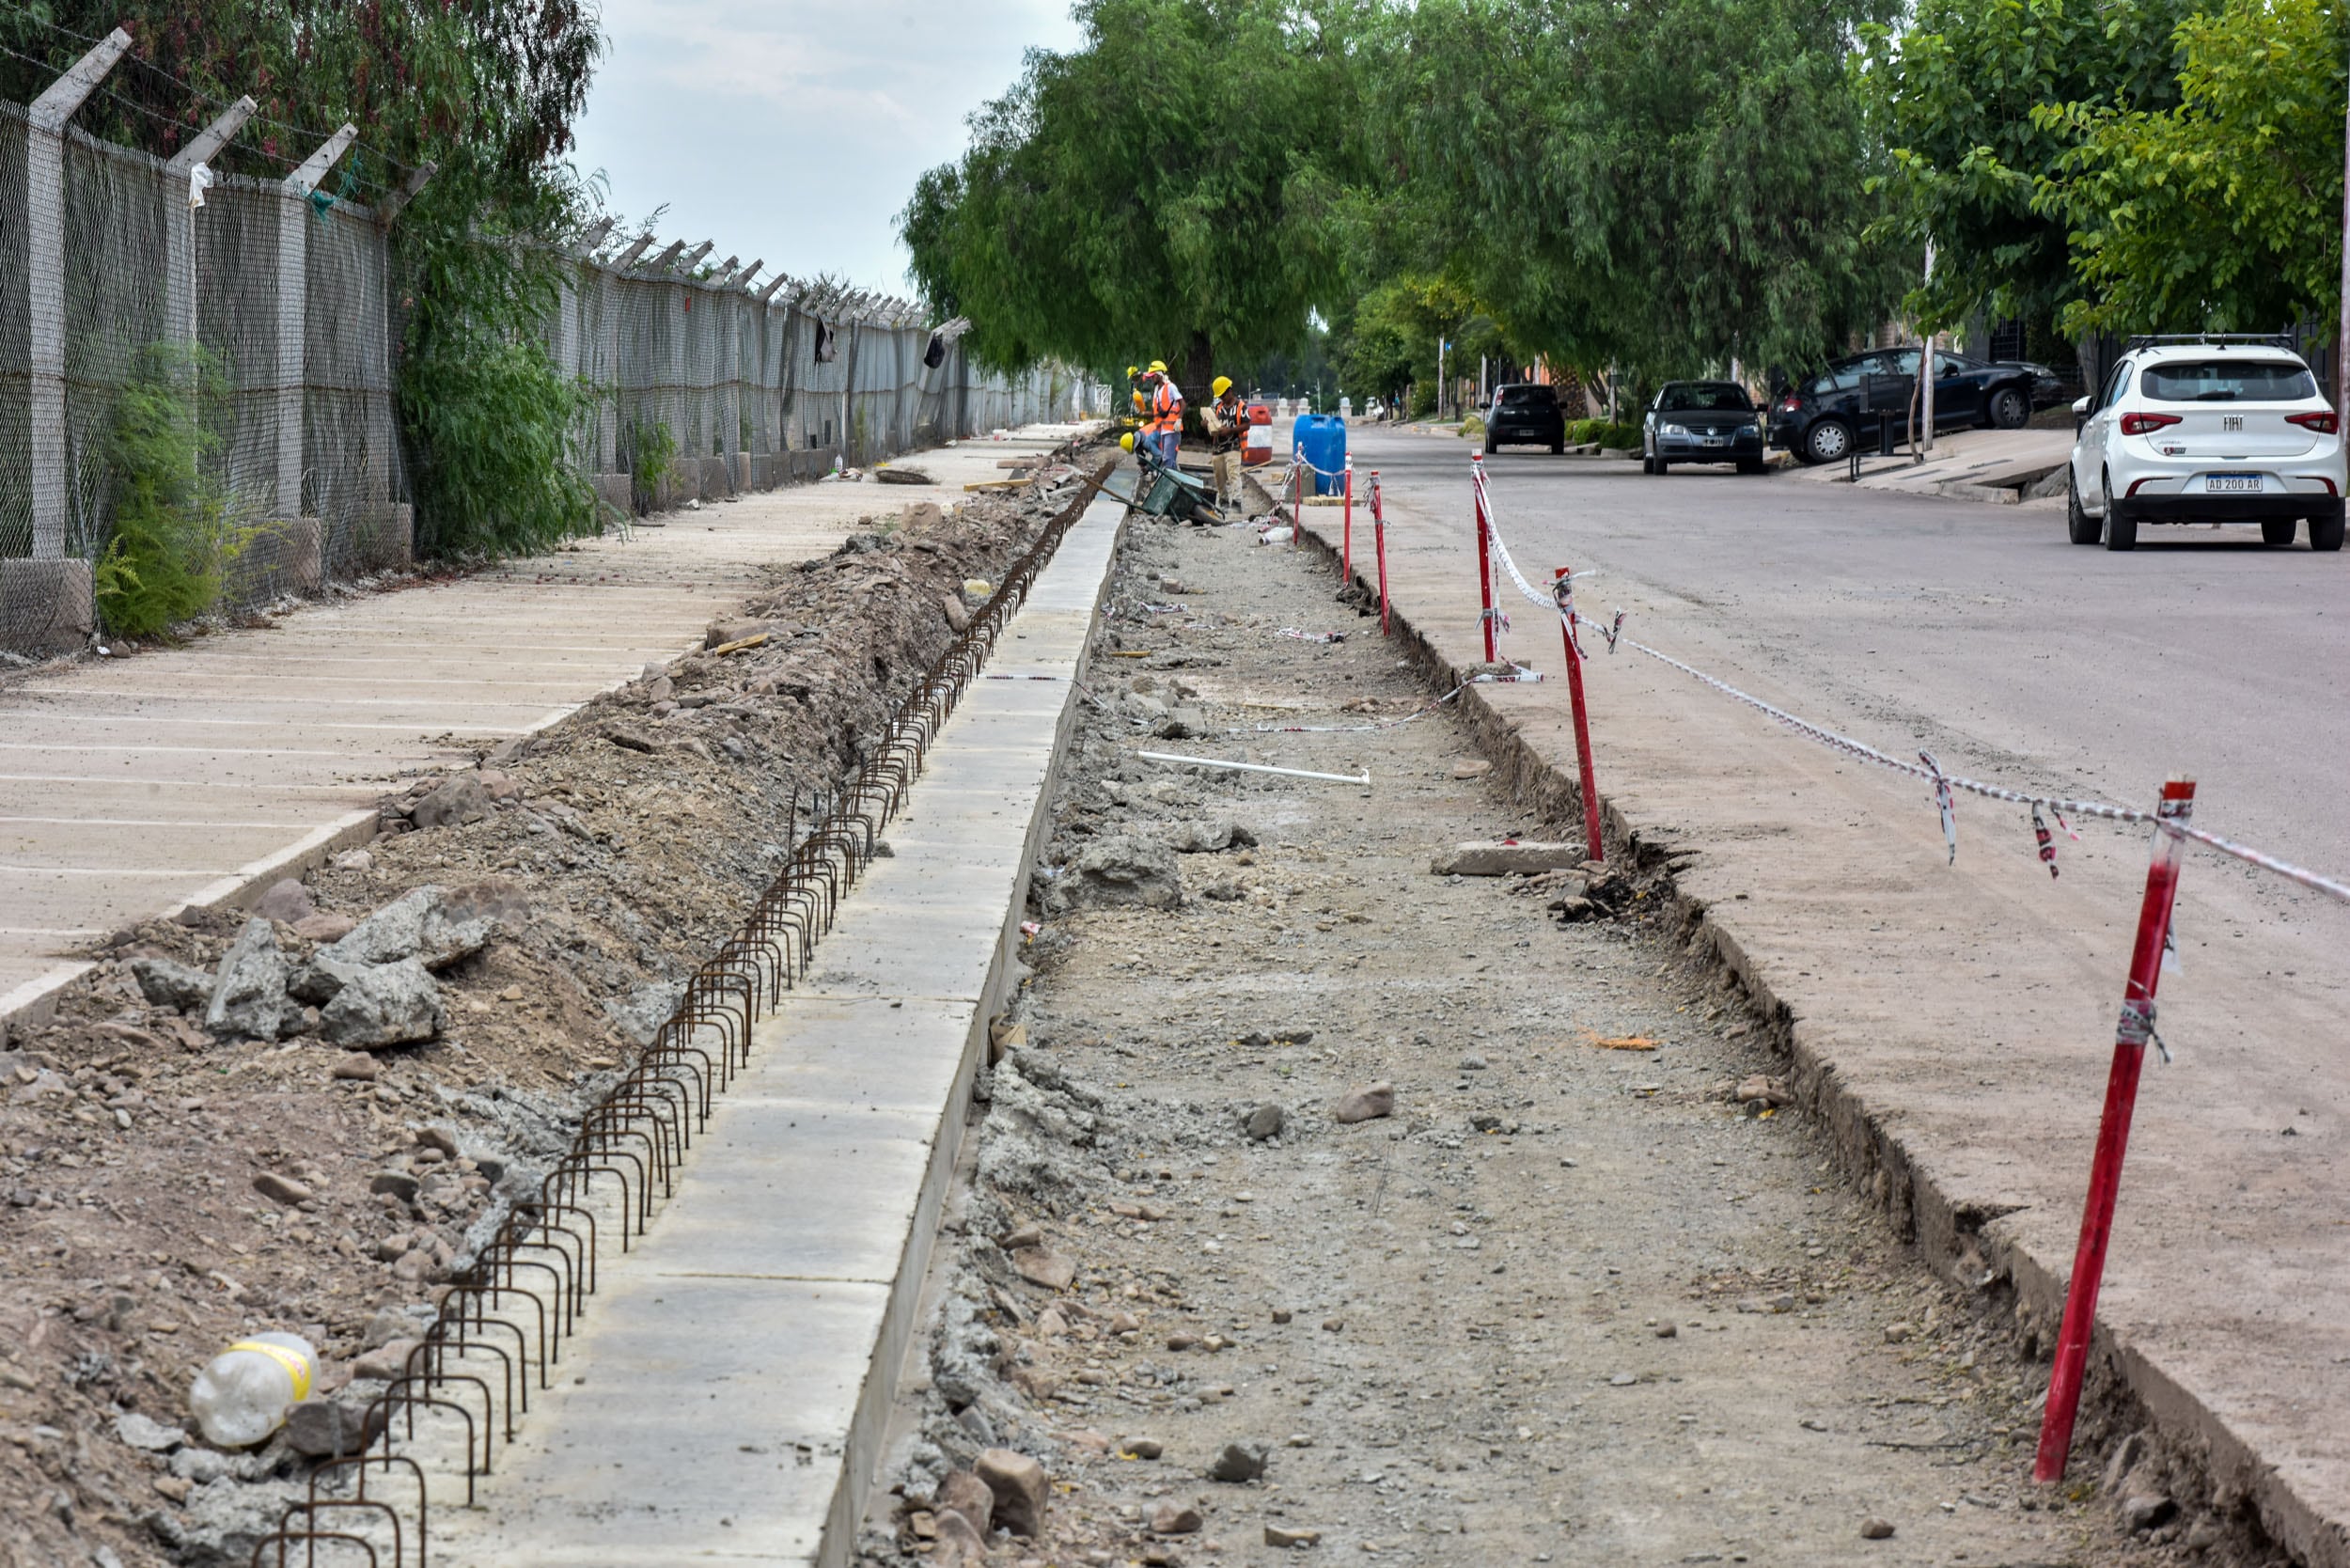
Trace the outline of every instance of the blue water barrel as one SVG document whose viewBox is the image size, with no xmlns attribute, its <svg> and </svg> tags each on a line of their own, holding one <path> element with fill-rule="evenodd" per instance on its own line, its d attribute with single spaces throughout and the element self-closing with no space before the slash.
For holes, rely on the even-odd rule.
<svg viewBox="0 0 2350 1568">
<path fill-rule="evenodd" d="M 1343 473 L 1347 449 L 1345 422 L 1341 416 L 1329 415 L 1304 415 L 1296 419 L 1292 434 L 1292 455 L 1302 459 L 1313 468 L 1311 493 L 1318 495 L 1340 494 L 1343 488 Z"/>
</svg>

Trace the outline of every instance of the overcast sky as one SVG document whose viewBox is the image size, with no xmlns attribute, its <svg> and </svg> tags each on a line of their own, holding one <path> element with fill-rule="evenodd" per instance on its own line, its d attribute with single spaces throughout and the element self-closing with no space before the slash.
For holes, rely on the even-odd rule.
<svg viewBox="0 0 2350 1568">
<path fill-rule="evenodd" d="M 611 202 L 634 226 L 666 202 L 660 239 L 714 240 L 712 261 L 730 254 L 801 276 L 827 271 L 866 286 L 908 292 L 894 221 L 922 170 L 955 157 L 966 143 L 965 116 L 1016 80 L 1026 47 L 1071 48 L 1078 39 L 1062 0 L 883 0 L 819 6 L 807 0 L 603 0 L 609 52 L 600 64 L 579 131 L 576 159 L 583 172 L 607 174 Z"/>
</svg>

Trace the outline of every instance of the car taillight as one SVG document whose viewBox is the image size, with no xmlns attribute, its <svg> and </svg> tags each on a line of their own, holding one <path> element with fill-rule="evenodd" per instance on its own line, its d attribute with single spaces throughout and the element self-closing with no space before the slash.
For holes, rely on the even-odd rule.
<svg viewBox="0 0 2350 1568">
<path fill-rule="evenodd" d="M 2326 411 L 2286 416 L 2287 422 L 2321 434 L 2335 434 L 2339 429 L 2339 420 L 2336 412 Z"/>
<path fill-rule="evenodd" d="M 1801 407 L 1801 400 L 1799 396 L 1792 393 L 1783 397 L 1777 406 L 1777 412 L 1783 414 L 1796 413 Z"/>
<path fill-rule="evenodd" d="M 2160 429 L 2182 423 L 2182 416 L 2159 414 L 2134 412 L 2123 415 L 2118 424 L 2123 434 L 2132 436 L 2148 435 Z"/>
</svg>

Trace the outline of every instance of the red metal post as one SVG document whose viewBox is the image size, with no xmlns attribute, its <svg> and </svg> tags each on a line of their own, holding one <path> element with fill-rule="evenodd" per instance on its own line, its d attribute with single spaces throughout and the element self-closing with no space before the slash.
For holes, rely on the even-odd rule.
<svg viewBox="0 0 2350 1568">
<path fill-rule="evenodd" d="M 1472 483 L 1475 505 L 1477 543 L 1480 594 L 1480 618 L 1485 663 L 1490 664 L 1497 661 L 1489 539 L 1483 471 L 1480 458 L 1472 453 Z"/>
<path fill-rule="evenodd" d="M 2044 1484 L 2062 1481 L 2068 1460 L 2145 1047 L 2153 1033 L 2156 986 L 2171 915 L 2184 840 L 2157 827 L 2091 1173 L 2078 1244 L 2058 1342 L 2033 1476 Z M 2176 776 L 2163 786 L 2158 818 L 2184 824 L 2191 818 L 2195 784 Z"/>
<path fill-rule="evenodd" d="M 1372 522 L 1379 585 L 1382 636 L 1389 635 L 1389 604 L 1384 532 L 1384 522 L 1379 472 L 1373 469 L 1371 473 L 1370 503 Z"/>
<path fill-rule="evenodd" d="M 1342 540 L 1342 583 L 1351 583 L 1351 545 L 1353 493 L 1353 465 L 1351 452 L 1345 460 L 1344 478 L 1344 511 Z"/>
<path fill-rule="evenodd" d="M 1583 801 L 1587 841 L 1587 857 L 1593 862 L 1604 862 L 1604 849 L 1582 678 L 1582 659 L 1574 639 L 1573 628 L 1562 613 L 1561 626 L 1579 772 L 1579 787 Z M 1553 575 L 1557 581 L 1570 577 L 1569 568 L 1558 568 Z"/>
</svg>

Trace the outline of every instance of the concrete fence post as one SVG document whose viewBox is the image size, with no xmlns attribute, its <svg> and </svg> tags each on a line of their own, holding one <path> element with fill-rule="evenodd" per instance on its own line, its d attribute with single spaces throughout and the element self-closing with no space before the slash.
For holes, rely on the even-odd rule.
<svg viewBox="0 0 2350 1568">
<path fill-rule="evenodd" d="M 40 95 L 30 107 L 25 153 L 26 311 L 29 354 L 29 482 L 35 558 L 63 558 L 70 519 L 65 389 L 66 306 L 64 130 L 73 114 L 131 46 L 131 36 L 118 26 Z"/>
<path fill-rule="evenodd" d="M 208 165 L 237 133 L 258 106 L 249 95 L 233 103 L 166 163 L 165 265 L 165 337 L 193 349 L 197 340 L 195 234 L 196 193 L 187 187 L 198 165 Z"/>
<path fill-rule="evenodd" d="M 283 200 L 279 212 L 276 354 L 277 447 L 275 514 L 290 521 L 302 516 L 301 490 L 305 453 L 305 416 L 308 223 L 312 221 L 309 198 L 356 135 L 356 127 L 346 122 L 281 182 Z"/>
</svg>

